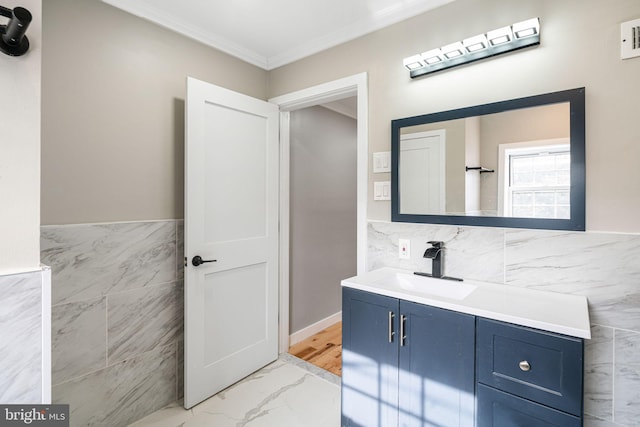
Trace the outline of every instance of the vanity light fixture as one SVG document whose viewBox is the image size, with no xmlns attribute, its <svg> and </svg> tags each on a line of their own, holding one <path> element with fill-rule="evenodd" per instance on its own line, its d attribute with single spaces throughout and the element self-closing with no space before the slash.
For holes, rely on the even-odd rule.
<svg viewBox="0 0 640 427">
<path fill-rule="evenodd" d="M 447 59 L 452 59 L 461 56 L 465 53 L 463 44 L 460 42 L 455 42 L 457 43 L 450 44 L 441 48 L 442 51 L 444 55 Z"/>
<path fill-rule="evenodd" d="M 422 59 L 423 58 L 427 65 L 430 65 L 438 63 L 443 61 L 444 59 L 442 51 L 438 48 L 439 49 L 434 49 L 421 54 Z"/>
<path fill-rule="evenodd" d="M 486 36 L 484 34 L 476 36 L 463 40 L 463 44 L 468 53 L 475 52 L 484 49 L 488 48 L 488 42 Z"/>
<path fill-rule="evenodd" d="M 490 31 L 487 33 L 487 37 L 491 46 L 495 46 L 510 42 L 513 40 L 513 35 L 511 27 L 505 27 Z"/>
<path fill-rule="evenodd" d="M 538 34 L 539 30 L 539 20 L 536 18 L 520 22 L 513 25 L 513 32 L 515 37 L 519 39 L 532 36 Z"/>
<path fill-rule="evenodd" d="M 540 23 L 538 18 L 533 18 L 497 29 L 453 43 L 444 46 L 440 48 L 430 50 L 418 55 L 414 55 L 404 59 L 403 64 L 410 72 L 410 77 L 413 78 L 494 56 L 523 48 L 540 44 Z"/>
<path fill-rule="evenodd" d="M 424 61 L 423 63 L 423 59 L 421 55 L 415 55 L 404 59 L 403 64 L 404 62 L 404 65 L 407 69 L 412 70 L 420 68 L 426 65 Z"/>
</svg>

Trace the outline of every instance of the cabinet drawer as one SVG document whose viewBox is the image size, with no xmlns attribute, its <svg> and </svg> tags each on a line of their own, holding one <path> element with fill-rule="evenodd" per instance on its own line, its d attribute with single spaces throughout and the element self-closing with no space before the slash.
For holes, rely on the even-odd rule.
<svg viewBox="0 0 640 427">
<path fill-rule="evenodd" d="M 583 371 L 583 343 L 580 339 L 490 320 L 479 318 L 477 322 L 477 374 L 478 382 L 575 415 L 582 416 Z"/>
<path fill-rule="evenodd" d="M 478 383 L 477 390 L 478 412 L 477 427 L 518 427 L 522 426 L 533 427 L 582 427 L 582 422 L 580 418 L 527 400 L 483 385 Z"/>
</svg>

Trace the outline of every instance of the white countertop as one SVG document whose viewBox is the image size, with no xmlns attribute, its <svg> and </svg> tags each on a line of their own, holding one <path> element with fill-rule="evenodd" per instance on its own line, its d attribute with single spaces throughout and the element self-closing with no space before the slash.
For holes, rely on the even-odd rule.
<svg viewBox="0 0 640 427">
<path fill-rule="evenodd" d="M 461 299 L 445 297 L 423 291 L 425 290 L 407 288 L 407 279 L 412 280 L 408 275 L 414 275 L 411 271 L 392 268 L 383 268 L 343 280 L 342 286 L 459 312 L 581 338 L 591 339 L 587 298 L 582 296 L 535 290 L 513 286 L 503 285 L 467 280 L 461 283 L 477 287 L 469 295 Z M 431 284 L 435 283 L 444 287 L 448 285 L 455 287 L 457 282 L 447 280 L 428 278 Z M 419 276 L 412 276 L 418 278 L 412 282 L 420 282 Z"/>
</svg>

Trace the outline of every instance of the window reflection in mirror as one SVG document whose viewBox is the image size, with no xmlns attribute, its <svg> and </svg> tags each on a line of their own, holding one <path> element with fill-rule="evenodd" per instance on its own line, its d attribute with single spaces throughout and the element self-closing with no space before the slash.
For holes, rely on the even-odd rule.
<svg viewBox="0 0 640 427">
<path fill-rule="evenodd" d="M 499 155 L 500 172 L 498 186 L 498 209 L 496 214 L 511 217 L 550 218 L 570 219 L 570 151 L 569 138 L 560 138 L 553 140 L 532 141 L 525 143 L 500 144 Z"/>
<path fill-rule="evenodd" d="M 391 121 L 392 122 L 392 221 L 442 223 L 584 230 L 584 88 Z"/>
</svg>

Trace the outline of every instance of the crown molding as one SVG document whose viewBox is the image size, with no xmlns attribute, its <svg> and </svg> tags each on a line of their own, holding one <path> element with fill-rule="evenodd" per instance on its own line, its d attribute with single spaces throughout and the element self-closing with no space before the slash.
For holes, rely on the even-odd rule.
<svg viewBox="0 0 640 427">
<path fill-rule="evenodd" d="M 398 3 L 340 29 L 317 38 L 300 44 L 293 48 L 275 55 L 267 57 L 234 42 L 218 34 L 194 26 L 185 21 L 175 17 L 160 9 L 145 2 L 133 2 L 129 0 L 102 0 L 103 2 L 178 33 L 228 54 L 265 70 L 271 70 L 296 61 L 349 41 L 454 1 L 455 0 L 407 1 Z"/>
<path fill-rule="evenodd" d="M 267 58 L 255 52 L 214 33 L 195 28 L 183 20 L 174 17 L 164 11 L 152 6 L 138 2 L 132 2 L 129 0 L 102 0 L 103 2 L 129 13 L 149 21 L 216 49 L 263 69 L 267 69 L 268 63 Z"/>
</svg>

